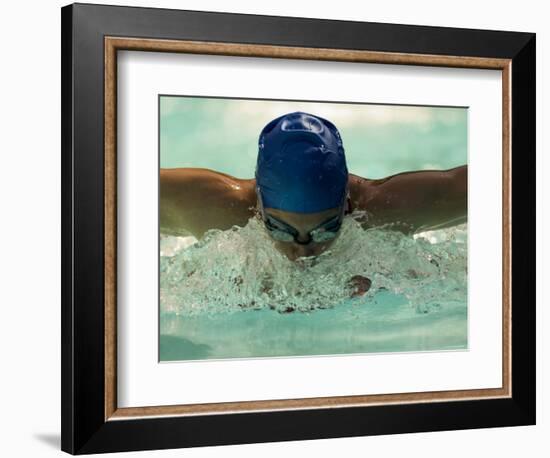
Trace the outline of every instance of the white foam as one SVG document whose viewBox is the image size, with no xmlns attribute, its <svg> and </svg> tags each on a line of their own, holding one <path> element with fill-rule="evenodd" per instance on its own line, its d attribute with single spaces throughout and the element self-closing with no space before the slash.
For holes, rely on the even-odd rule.
<svg viewBox="0 0 550 458">
<path fill-rule="evenodd" d="M 184 237 L 164 238 L 161 242 L 161 308 L 163 312 L 186 313 L 215 313 L 248 309 L 271 308 L 280 311 L 309 311 L 320 308 L 328 308 L 350 300 L 351 293 L 350 280 L 355 274 L 368 278 L 372 284 L 365 297 L 373 297 L 377 291 L 384 290 L 406 297 L 417 310 L 427 312 L 446 302 L 467 302 L 467 250 L 465 225 L 425 233 L 412 237 L 390 230 L 364 230 L 354 218 L 347 216 L 344 221 L 341 233 L 330 249 L 317 257 L 301 258 L 300 262 L 293 262 L 277 250 L 258 219 L 252 217 L 244 228 L 236 226 L 226 231 L 216 229 L 208 231 L 201 240 Z"/>
</svg>

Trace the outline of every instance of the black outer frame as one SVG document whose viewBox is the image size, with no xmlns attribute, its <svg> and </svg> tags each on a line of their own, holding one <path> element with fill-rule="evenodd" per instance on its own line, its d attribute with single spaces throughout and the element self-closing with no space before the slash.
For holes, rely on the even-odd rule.
<svg viewBox="0 0 550 458">
<path fill-rule="evenodd" d="M 536 424 L 535 306 L 535 34 L 527 33 L 371 23 L 300 18 L 79 4 L 73 4 L 62 8 L 62 375 L 62 450 L 74 454 L 356 436 Z M 512 59 L 512 194 L 512 398 L 473 400 L 283 411 L 104 421 L 104 160 L 104 38 L 112 36 L 244 43 Z"/>
</svg>

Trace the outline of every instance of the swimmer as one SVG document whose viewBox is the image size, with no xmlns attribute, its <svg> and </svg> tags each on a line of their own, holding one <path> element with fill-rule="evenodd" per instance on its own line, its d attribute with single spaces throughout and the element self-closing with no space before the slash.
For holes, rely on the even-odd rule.
<svg viewBox="0 0 550 458">
<path fill-rule="evenodd" d="M 282 115 L 268 123 L 260 134 L 255 179 L 241 179 L 205 168 L 186 168 L 160 169 L 160 227 L 162 233 L 174 235 L 193 235 L 199 239 L 209 228 L 228 229 L 235 225 L 244 227 L 251 217 L 255 216 L 261 219 L 276 248 L 293 261 L 302 256 L 316 256 L 327 250 L 338 237 L 343 218 L 357 209 L 365 211 L 365 217 L 359 221 L 364 228 L 379 227 L 411 234 L 422 231 L 448 227 L 467 222 L 467 165 L 447 170 L 429 170 L 405 172 L 381 179 L 369 179 L 348 173 L 342 140 L 336 127 L 329 121 L 318 116 L 299 111 Z M 363 289 L 370 287 L 370 279 L 367 286 L 364 281 L 358 288 Z"/>
</svg>

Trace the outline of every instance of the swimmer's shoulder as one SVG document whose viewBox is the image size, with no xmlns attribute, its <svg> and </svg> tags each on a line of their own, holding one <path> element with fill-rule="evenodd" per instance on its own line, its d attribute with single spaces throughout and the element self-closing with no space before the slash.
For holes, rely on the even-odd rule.
<svg viewBox="0 0 550 458">
<path fill-rule="evenodd" d="M 187 231 L 199 238 L 206 231 L 213 228 L 228 229 L 234 225 L 245 226 L 249 218 L 253 216 L 256 203 L 255 186 L 255 180 L 242 179 L 220 172 L 204 168 L 175 168 L 160 170 L 160 217 L 161 229 L 168 234 L 175 234 Z"/>
<path fill-rule="evenodd" d="M 353 208 L 360 210 L 364 210 L 370 201 L 376 194 L 378 190 L 377 187 L 380 183 L 381 180 L 368 179 L 354 174 L 348 173 L 348 182 L 350 197 Z"/>
</svg>

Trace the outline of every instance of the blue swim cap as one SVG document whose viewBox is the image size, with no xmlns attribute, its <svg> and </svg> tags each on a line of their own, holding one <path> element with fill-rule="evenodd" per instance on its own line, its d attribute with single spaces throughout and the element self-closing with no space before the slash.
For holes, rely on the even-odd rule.
<svg viewBox="0 0 550 458">
<path fill-rule="evenodd" d="M 264 206 L 292 212 L 309 213 L 319 212 L 327 209 L 342 206 L 348 182 L 348 173 L 342 141 L 339 132 L 330 121 L 314 115 L 298 111 L 278 117 L 266 125 L 259 136 L 259 150 L 255 175 L 257 187 Z"/>
</svg>

